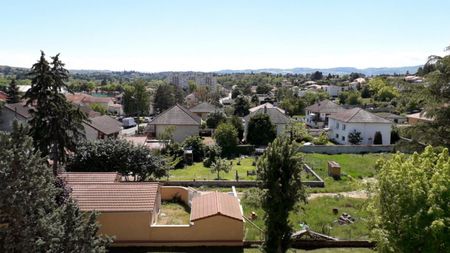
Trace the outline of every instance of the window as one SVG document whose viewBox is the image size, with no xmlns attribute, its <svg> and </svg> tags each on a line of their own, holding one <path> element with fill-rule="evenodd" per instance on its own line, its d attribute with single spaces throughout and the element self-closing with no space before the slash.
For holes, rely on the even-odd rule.
<svg viewBox="0 0 450 253">
<path fill-rule="evenodd" d="M 342 141 L 345 141 L 345 136 L 342 136 Z"/>
<path fill-rule="evenodd" d="M 336 129 L 339 129 L 339 124 L 340 123 L 336 122 Z"/>
<path fill-rule="evenodd" d="M 340 138 L 339 137 L 339 134 L 336 134 L 336 139 Z"/>
<path fill-rule="evenodd" d="M 346 126 L 347 125 L 343 124 L 343 128 L 341 129 L 346 130 Z"/>
</svg>

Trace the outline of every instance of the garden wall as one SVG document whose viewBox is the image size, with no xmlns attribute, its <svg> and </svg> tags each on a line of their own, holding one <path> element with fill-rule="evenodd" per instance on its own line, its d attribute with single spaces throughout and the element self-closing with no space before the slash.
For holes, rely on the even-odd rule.
<svg viewBox="0 0 450 253">
<path fill-rule="evenodd" d="M 392 145 L 311 145 L 309 146 L 303 146 L 299 147 L 299 151 L 305 153 L 312 153 L 335 154 L 340 154 L 342 153 L 349 154 L 374 153 L 393 152 L 395 147 Z"/>
</svg>

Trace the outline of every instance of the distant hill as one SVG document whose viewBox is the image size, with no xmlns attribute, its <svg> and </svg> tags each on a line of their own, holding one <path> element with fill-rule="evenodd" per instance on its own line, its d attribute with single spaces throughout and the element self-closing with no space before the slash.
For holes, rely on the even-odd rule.
<svg viewBox="0 0 450 253">
<path fill-rule="evenodd" d="M 390 67 L 360 69 L 352 67 L 319 68 L 294 68 L 286 69 L 272 68 L 256 69 L 234 70 L 227 69 L 227 70 L 214 71 L 213 73 L 222 74 L 245 73 L 260 73 L 285 74 L 305 74 L 319 71 L 326 75 L 327 74 L 335 74 L 342 75 L 349 74 L 353 72 L 366 74 L 366 76 L 379 75 L 405 74 L 407 72 L 414 74 L 421 65 L 416 66 Z M 132 71 L 121 71 L 99 70 L 70 70 L 71 74 L 76 76 L 79 75 L 91 75 L 105 78 L 113 76 L 120 76 L 128 78 L 147 78 L 164 77 L 171 73 L 170 71 L 151 73 Z M 8 75 L 10 74 L 23 75 L 27 73 L 30 69 L 7 66 L 0 66 L 0 74 Z"/>
<path fill-rule="evenodd" d="M 285 74 L 305 74 L 314 72 L 319 71 L 325 74 L 336 74 L 340 75 L 349 74 L 353 72 L 366 74 L 364 75 L 368 76 L 375 75 L 379 75 L 386 74 L 384 75 L 401 74 L 406 74 L 406 72 L 412 73 L 416 73 L 417 69 L 422 66 L 420 65 L 416 66 L 392 67 L 372 68 L 368 68 L 360 69 L 352 67 L 346 67 L 324 68 L 300 68 L 282 69 L 274 68 L 256 69 L 234 70 L 222 70 L 215 72 L 221 74 L 244 73 L 260 73 Z"/>
</svg>

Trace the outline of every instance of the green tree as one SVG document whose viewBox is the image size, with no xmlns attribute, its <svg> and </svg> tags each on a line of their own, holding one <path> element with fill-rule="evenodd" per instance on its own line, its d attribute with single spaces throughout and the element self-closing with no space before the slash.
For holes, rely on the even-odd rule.
<svg viewBox="0 0 450 253">
<path fill-rule="evenodd" d="M 380 88 L 376 94 L 375 97 L 376 100 L 381 101 L 390 101 L 395 98 L 399 96 L 399 93 L 396 88 L 395 88 L 391 86 L 385 86 L 381 88 Z"/>
<path fill-rule="evenodd" d="M 288 250 L 291 242 L 292 226 L 289 221 L 289 214 L 299 202 L 305 201 L 306 197 L 301 182 L 301 173 L 303 166 L 303 162 L 301 158 L 297 156 L 296 148 L 293 146 L 288 138 L 285 136 L 276 139 L 269 145 L 267 149 L 258 161 L 258 175 L 259 187 L 263 192 L 262 203 L 262 207 L 265 212 L 264 220 L 266 225 L 265 234 L 265 241 L 263 246 L 264 252 L 271 252 L 282 253 Z"/>
<path fill-rule="evenodd" d="M 65 96 L 61 93 L 63 89 L 68 89 L 66 82 L 68 79 L 68 71 L 64 69 L 64 65 L 59 59 L 59 54 L 51 58 L 52 62 L 49 64 L 46 59 L 44 52 L 41 52 L 41 56 L 38 62 L 33 65 L 29 74 L 31 78 L 32 82 L 31 88 L 26 92 L 24 96 L 27 100 L 27 105 L 34 105 L 34 109 L 30 110 L 33 117 L 29 122 L 30 127 L 30 136 L 34 139 L 34 144 L 41 152 L 43 156 L 49 155 L 53 162 L 53 174 L 57 174 L 58 164 L 66 160 L 66 150 L 75 150 L 76 144 L 81 140 L 85 138 L 82 122 L 87 119 L 85 114 L 66 100 Z"/>
<path fill-rule="evenodd" d="M 369 87 L 366 85 L 364 85 L 361 90 L 361 97 L 364 98 L 369 98 L 371 97 L 371 93 Z"/>
<path fill-rule="evenodd" d="M 70 160 L 66 168 L 69 171 L 94 172 L 92 171 L 105 172 L 118 172 L 124 175 L 132 175 L 139 181 L 158 178 L 167 176 L 167 169 L 162 158 L 154 154 L 146 147 L 142 145 L 137 146 L 125 140 L 115 139 L 107 139 L 105 140 L 99 140 L 91 142 L 87 141 L 80 143 L 76 152 Z"/>
<path fill-rule="evenodd" d="M 377 131 L 375 133 L 373 144 L 378 145 L 379 145 L 383 144 L 382 137 L 382 136 L 381 132 Z"/>
<path fill-rule="evenodd" d="M 266 145 L 271 142 L 276 138 L 276 127 L 272 123 L 269 116 L 263 113 L 259 113 L 250 118 L 248 123 L 247 130 L 247 134 L 246 138 L 248 142 L 254 145 Z"/>
<path fill-rule="evenodd" d="M 205 155 L 205 151 L 206 147 L 201 137 L 199 136 L 189 136 L 183 141 L 182 146 L 182 147 L 186 149 L 187 148 L 192 149 L 193 153 L 193 159 L 195 162 L 199 162 L 202 161 Z"/>
<path fill-rule="evenodd" d="M 107 109 L 106 108 L 103 104 L 97 103 L 93 103 L 89 105 L 90 108 L 95 111 L 100 113 L 101 115 L 105 115 L 107 113 Z"/>
<path fill-rule="evenodd" d="M 361 143 L 363 139 L 361 135 L 361 132 L 354 130 L 348 134 L 348 140 L 351 144 L 356 145 L 357 145 Z"/>
<path fill-rule="evenodd" d="M 234 115 L 236 115 L 240 117 L 243 117 L 249 114 L 250 105 L 249 102 L 244 96 L 240 95 L 235 99 L 234 104 Z"/>
<path fill-rule="evenodd" d="M 217 179 L 220 180 L 220 172 L 222 171 L 226 173 L 228 173 L 231 169 L 231 165 L 224 159 L 218 159 L 212 163 L 211 168 L 212 172 L 218 173 L 217 174 Z"/>
<path fill-rule="evenodd" d="M 96 213 L 82 213 L 70 198 L 60 203 L 56 201 L 62 189 L 55 187 L 55 180 L 50 169 L 46 164 L 46 159 L 41 156 L 40 152 L 32 147 L 32 140 L 16 122 L 14 126 L 14 131 L 10 134 L 0 133 L 0 158 L 0 182 L 0 225 L 0 252 L 105 252 L 110 239 L 99 237 L 97 233 Z"/>
<path fill-rule="evenodd" d="M 244 128 L 243 123 L 241 118 L 235 115 L 233 115 L 228 119 L 228 123 L 232 124 L 236 129 L 238 132 L 238 136 L 239 140 L 242 140 L 243 138 L 244 132 Z"/>
<path fill-rule="evenodd" d="M 214 133 L 214 138 L 216 142 L 221 148 L 222 154 L 226 156 L 229 156 L 235 153 L 236 147 L 238 143 L 238 133 L 234 126 L 228 123 L 221 123 L 217 128 Z"/>
<path fill-rule="evenodd" d="M 450 172 L 450 161 L 447 148 L 438 154 L 430 145 L 422 154 L 415 153 L 412 157 L 398 153 L 389 160 L 379 160 L 377 166 L 378 172 L 370 201 L 369 209 L 371 213 L 369 225 L 372 237 L 377 241 L 377 252 L 450 252 Z"/>
<path fill-rule="evenodd" d="M 221 123 L 225 121 L 226 121 L 226 117 L 223 112 L 217 111 L 212 113 L 211 113 L 207 116 L 206 123 L 207 127 L 213 129 L 214 129 Z"/>
<path fill-rule="evenodd" d="M 18 87 L 15 79 L 12 79 L 9 85 L 6 94 L 7 92 L 7 98 L 6 102 L 11 104 L 20 102 L 19 88 Z"/>
<path fill-rule="evenodd" d="M 126 115 L 140 116 L 144 115 L 148 115 L 149 111 L 150 101 L 150 93 L 146 90 L 146 86 L 143 80 L 137 80 L 132 85 L 127 87 L 124 92 L 123 99 L 124 111 Z"/>
<path fill-rule="evenodd" d="M 183 103 L 184 97 L 184 95 L 180 88 L 174 85 L 165 83 L 160 83 L 162 84 L 159 84 L 156 90 L 154 97 L 154 107 L 156 111 L 161 112 L 162 112 L 168 109 L 178 103 Z"/>
<path fill-rule="evenodd" d="M 256 89 L 256 93 L 259 94 L 267 94 L 271 91 L 272 87 L 270 85 L 266 84 L 258 84 Z"/>
</svg>

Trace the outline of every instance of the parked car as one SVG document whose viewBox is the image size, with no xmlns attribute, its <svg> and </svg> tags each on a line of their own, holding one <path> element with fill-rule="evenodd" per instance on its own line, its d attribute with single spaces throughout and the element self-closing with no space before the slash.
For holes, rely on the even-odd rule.
<svg viewBox="0 0 450 253">
<path fill-rule="evenodd" d="M 122 121 L 123 126 L 125 129 L 130 128 L 136 126 L 136 123 L 133 117 L 126 117 L 128 118 L 123 118 Z"/>
</svg>

